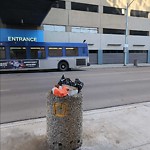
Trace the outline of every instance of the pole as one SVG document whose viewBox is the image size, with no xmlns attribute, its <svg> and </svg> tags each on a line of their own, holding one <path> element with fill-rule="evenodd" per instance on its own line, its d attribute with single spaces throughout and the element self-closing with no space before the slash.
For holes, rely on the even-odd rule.
<svg viewBox="0 0 150 150">
<path fill-rule="evenodd" d="M 128 65 L 127 64 L 127 59 L 128 45 L 128 6 L 129 6 L 127 2 L 127 4 L 125 13 L 126 17 L 126 24 L 125 35 L 125 39 L 124 52 L 124 66 Z"/>
<path fill-rule="evenodd" d="M 125 34 L 125 38 L 124 51 L 124 66 L 128 65 L 127 64 L 127 60 L 128 48 L 128 10 L 130 6 L 134 1 L 135 0 L 133 0 L 129 3 L 127 3 L 125 11 L 126 18 L 125 16 L 126 20 L 126 25 Z"/>
</svg>

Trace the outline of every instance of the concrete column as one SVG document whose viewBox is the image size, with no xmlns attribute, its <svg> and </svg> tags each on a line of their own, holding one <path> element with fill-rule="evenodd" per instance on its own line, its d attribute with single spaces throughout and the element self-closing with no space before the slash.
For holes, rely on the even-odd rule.
<svg viewBox="0 0 150 150">
<path fill-rule="evenodd" d="M 148 50 L 148 63 L 150 63 L 150 50 Z"/>
<path fill-rule="evenodd" d="M 71 27 L 67 25 L 66 28 L 66 32 L 71 32 Z"/>
<path fill-rule="evenodd" d="M 127 52 L 127 64 L 129 64 L 129 49 Z"/>
<path fill-rule="evenodd" d="M 103 20 L 102 16 L 103 12 L 103 6 L 101 5 L 99 5 L 99 15 L 100 19 L 99 26 L 99 33 L 102 34 L 103 34 L 103 29 L 101 25 Z"/>
<path fill-rule="evenodd" d="M 71 10 L 71 2 L 70 1 L 66 1 L 66 8 L 67 10 Z"/>
<path fill-rule="evenodd" d="M 126 53 L 126 64 L 129 64 L 129 49 Z M 125 52 L 124 54 L 123 52 L 123 59 L 124 59 Z M 125 60 L 123 60 L 123 61 L 124 61 Z"/>
<path fill-rule="evenodd" d="M 70 20 L 70 16 L 69 16 L 71 8 L 71 2 L 70 1 L 66 1 L 66 9 L 68 14 L 67 18 L 68 16 L 68 20 L 66 28 L 66 32 L 71 32 Z"/>
<path fill-rule="evenodd" d="M 98 64 L 103 64 L 103 51 L 102 50 L 98 50 Z"/>
</svg>

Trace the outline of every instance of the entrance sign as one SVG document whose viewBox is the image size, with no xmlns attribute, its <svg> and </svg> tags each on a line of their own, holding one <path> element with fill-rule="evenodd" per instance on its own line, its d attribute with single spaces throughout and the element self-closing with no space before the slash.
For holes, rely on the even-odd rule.
<svg viewBox="0 0 150 150">
<path fill-rule="evenodd" d="M 9 41 L 22 41 L 35 42 L 37 41 L 37 38 L 33 37 L 10 37 L 9 35 L 8 40 Z"/>
<path fill-rule="evenodd" d="M 44 42 L 44 34 L 43 30 L 33 30 L 17 29 L 12 29 L 0 28 L 0 42 L 14 41 L 15 42 Z"/>
</svg>

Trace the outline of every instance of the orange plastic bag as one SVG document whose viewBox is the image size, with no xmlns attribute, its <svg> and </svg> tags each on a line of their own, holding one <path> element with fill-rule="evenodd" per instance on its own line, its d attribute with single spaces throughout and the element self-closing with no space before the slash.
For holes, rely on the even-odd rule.
<svg viewBox="0 0 150 150">
<path fill-rule="evenodd" d="M 69 90 L 67 86 L 60 86 L 58 87 L 54 87 L 52 90 L 52 92 L 55 96 L 60 97 L 64 97 L 68 95 L 68 90 Z"/>
</svg>

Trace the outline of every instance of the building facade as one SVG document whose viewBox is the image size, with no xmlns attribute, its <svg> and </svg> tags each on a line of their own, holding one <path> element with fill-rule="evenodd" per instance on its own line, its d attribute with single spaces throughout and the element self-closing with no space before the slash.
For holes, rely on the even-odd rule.
<svg viewBox="0 0 150 150">
<path fill-rule="evenodd" d="M 126 60 L 127 64 L 132 63 L 136 60 L 140 63 L 150 63 L 150 0 L 91 0 L 60 0 L 54 4 L 40 26 L 21 27 L 11 26 L 7 26 L 0 21 L 0 41 L 6 41 L 14 38 L 14 36 L 18 40 L 28 38 L 26 39 L 34 40 L 32 39 L 42 42 L 88 42 L 90 64 L 123 64 Z M 22 18 L 21 23 L 25 22 Z M 127 46 L 127 51 L 125 51 L 126 49 Z M 27 35 L 24 37 L 22 36 Z M 127 34 L 127 36 L 124 35 Z"/>
<path fill-rule="evenodd" d="M 128 40 L 127 63 L 133 63 L 136 58 L 139 63 L 150 63 L 150 0 L 133 0 L 135 1 L 127 0 L 81 0 L 83 1 L 75 0 L 64 0 L 66 1 L 61 1 L 55 4 L 44 20 L 43 22 L 44 36 L 44 41 L 48 42 L 49 41 L 75 42 L 80 42 L 87 41 L 89 48 L 90 64 L 106 64 L 117 63 L 119 64 L 124 63 L 124 57 L 125 37 L 126 23 L 128 18 L 128 33 L 127 40 Z M 126 14 L 127 2 L 128 4 L 128 17 L 126 19 Z"/>
</svg>

